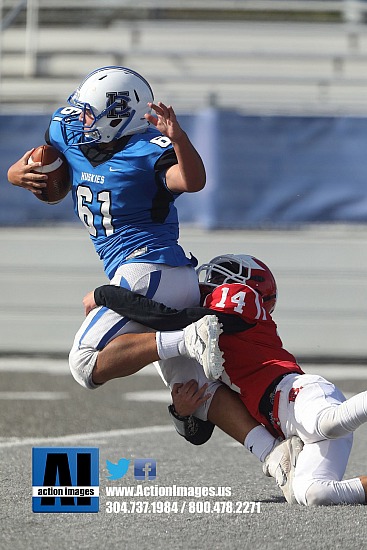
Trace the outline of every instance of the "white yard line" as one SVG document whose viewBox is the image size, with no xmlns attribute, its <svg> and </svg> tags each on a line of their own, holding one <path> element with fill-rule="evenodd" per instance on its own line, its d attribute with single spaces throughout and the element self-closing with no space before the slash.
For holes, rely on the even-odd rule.
<svg viewBox="0 0 367 550">
<path fill-rule="evenodd" d="M 170 391 L 167 389 L 164 390 L 148 391 L 130 392 L 122 394 L 122 398 L 129 401 L 146 402 L 167 402 L 167 403 L 171 401 Z"/>
<path fill-rule="evenodd" d="M 57 375 L 66 375 L 71 376 L 67 359 L 62 359 L 27 357 L 11 357 L 13 358 L 0 357 L 0 372 L 19 373 L 41 373 Z M 133 376 L 159 376 L 154 366 L 149 364 Z"/>
<path fill-rule="evenodd" d="M 149 426 L 141 428 L 136 428 L 115 430 L 74 434 L 64 436 L 40 438 L 39 437 L 29 438 L 0 438 L 0 448 L 7 448 L 23 446 L 43 446 L 51 444 L 55 445 L 68 443 L 73 444 L 77 443 L 78 444 L 82 441 L 94 441 L 98 439 L 103 439 L 141 435 L 156 433 L 174 432 L 174 427 L 170 425 L 164 425 L 160 426 Z"/>
<path fill-rule="evenodd" d="M 0 357 L 0 372 L 21 373 L 42 373 L 60 375 L 64 374 L 69 376 L 70 372 L 67 360 L 47 358 L 29 358 L 25 357 L 13 358 Z M 367 379 L 367 359 L 366 366 L 360 365 L 340 365 L 334 364 L 323 365 L 311 364 L 301 365 L 305 372 L 312 374 L 318 374 L 327 378 L 331 378 L 337 380 L 343 379 L 354 380 L 362 380 Z M 148 365 L 133 376 L 159 376 L 153 365 Z"/>
<path fill-rule="evenodd" d="M 33 392 L 26 391 L 22 392 L 18 391 L 6 391 L 4 392 L 0 392 L 0 400 L 57 400 L 68 399 L 70 398 L 70 394 L 66 392 L 60 392 L 38 391 L 31 391 Z"/>
</svg>

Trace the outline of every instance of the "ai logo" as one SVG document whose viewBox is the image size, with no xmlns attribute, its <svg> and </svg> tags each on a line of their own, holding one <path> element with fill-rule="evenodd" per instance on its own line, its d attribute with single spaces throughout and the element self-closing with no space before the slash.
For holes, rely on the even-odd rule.
<svg viewBox="0 0 367 550">
<path fill-rule="evenodd" d="M 53 448 L 41 447 L 32 449 L 32 508 L 34 512 L 58 513 L 62 512 L 87 513 L 99 511 L 99 448 Z"/>
</svg>

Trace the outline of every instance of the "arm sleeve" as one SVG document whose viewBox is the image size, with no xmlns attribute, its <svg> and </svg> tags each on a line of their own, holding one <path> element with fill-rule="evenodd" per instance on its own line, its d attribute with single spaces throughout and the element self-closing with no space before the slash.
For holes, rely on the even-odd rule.
<svg viewBox="0 0 367 550">
<path fill-rule="evenodd" d="M 157 302 L 137 293 L 124 288 L 113 285 L 104 285 L 95 289 L 94 294 L 95 301 L 97 305 L 107 307 L 122 316 L 128 317 L 131 319 L 155 330 L 166 331 L 179 330 L 198 320 L 206 315 L 216 315 L 223 326 L 223 332 L 228 333 L 239 332 L 250 328 L 255 325 L 249 325 L 236 315 L 226 314 L 203 307 L 186 308 L 182 310 L 178 310 L 168 307 L 161 303 Z"/>
<path fill-rule="evenodd" d="M 171 148 L 163 153 L 159 158 L 156 163 L 154 168 L 156 172 L 165 171 L 172 166 L 178 163 L 176 154 L 173 148 Z"/>
</svg>

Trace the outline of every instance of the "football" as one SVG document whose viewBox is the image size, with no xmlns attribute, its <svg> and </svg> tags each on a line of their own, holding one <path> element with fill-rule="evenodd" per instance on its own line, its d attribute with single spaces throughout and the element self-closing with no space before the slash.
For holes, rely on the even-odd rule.
<svg viewBox="0 0 367 550">
<path fill-rule="evenodd" d="M 56 204 L 65 198 L 71 188 L 71 180 L 69 168 L 67 161 L 63 154 L 54 147 L 50 145 L 41 145 L 33 151 L 28 161 L 28 164 L 35 162 L 41 162 L 42 166 L 38 167 L 34 172 L 47 174 L 48 178 L 46 187 L 42 189 L 42 193 L 35 195 L 38 199 L 49 204 Z"/>
</svg>

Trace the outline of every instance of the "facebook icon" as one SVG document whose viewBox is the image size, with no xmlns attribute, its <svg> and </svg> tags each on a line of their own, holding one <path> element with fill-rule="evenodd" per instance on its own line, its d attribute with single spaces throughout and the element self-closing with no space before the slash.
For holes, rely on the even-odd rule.
<svg viewBox="0 0 367 550">
<path fill-rule="evenodd" d="M 135 479 L 140 480 L 152 480 L 156 479 L 156 460 L 148 458 L 142 459 L 134 459 L 134 475 Z"/>
</svg>

